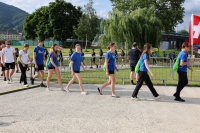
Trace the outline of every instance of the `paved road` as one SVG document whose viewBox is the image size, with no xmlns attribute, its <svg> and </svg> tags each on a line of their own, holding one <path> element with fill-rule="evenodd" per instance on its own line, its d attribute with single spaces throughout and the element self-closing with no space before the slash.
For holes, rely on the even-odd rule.
<svg viewBox="0 0 200 133">
<path fill-rule="evenodd" d="M 110 97 L 110 88 L 107 88 L 103 91 L 104 95 L 99 95 L 96 88 L 100 85 L 91 85 L 85 84 L 83 88 L 91 94 L 87 95 L 81 95 L 77 84 L 71 86 L 71 93 L 67 93 L 60 90 L 55 83 L 51 92 L 46 92 L 44 88 L 37 88 L 0 96 L 0 132 L 5 133 L 181 133 L 200 133 L 200 89 L 193 87 L 186 87 L 182 93 L 182 97 L 187 101 L 184 103 L 174 102 L 172 95 L 176 88 L 168 86 L 169 87 L 156 86 L 158 93 L 166 95 L 165 96 L 162 101 L 155 101 L 146 86 L 143 87 L 138 96 L 144 100 L 139 101 L 131 101 L 130 97 L 135 86 L 127 85 L 116 85 L 116 93 L 122 97 L 118 99 Z"/>
</svg>

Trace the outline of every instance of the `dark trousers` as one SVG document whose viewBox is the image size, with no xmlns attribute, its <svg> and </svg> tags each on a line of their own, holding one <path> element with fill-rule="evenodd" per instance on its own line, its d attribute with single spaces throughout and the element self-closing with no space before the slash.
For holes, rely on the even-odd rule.
<svg viewBox="0 0 200 133">
<path fill-rule="evenodd" d="M 28 65 L 24 65 L 26 66 L 24 68 L 20 62 L 19 65 L 21 72 L 20 83 L 24 81 L 24 85 L 27 84 L 27 78 L 26 73 Z"/>
<path fill-rule="evenodd" d="M 188 81 L 187 72 L 183 72 L 178 69 L 178 73 L 179 77 L 178 83 L 175 94 L 174 95 L 178 100 L 180 97 L 180 93 L 184 87 L 188 84 Z"/>
<path fill-rule="evenodd" d="M 156 64 L 157 63 L 155 58 L 153 58 L 153 65 L 155 63 Z"/>
<path fill-rule="evenodd" d="M 152 93 L 154 97 L 156 97 L 160 95 L 158 94 L 153 86 L 153 85 L 148 74 L 146 73 L 148 72 L 139 72 L 139 77 L 135 90 L 133 92 L 132 97 L 137 97 L 139 90 L 143 84 L 143 80 L 144 81 Z"/>
</svg>

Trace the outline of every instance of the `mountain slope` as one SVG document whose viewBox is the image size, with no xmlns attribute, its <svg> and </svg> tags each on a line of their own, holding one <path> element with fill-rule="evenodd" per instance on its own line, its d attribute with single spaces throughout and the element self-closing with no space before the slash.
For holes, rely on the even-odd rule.
<svg viewBox="0 0 200 133">
<path fill-rule="evenodd" d="M 26 16 L 28 16 L 28 13 L 16 7 L 0 2 L 0 30 L 17 30 L 18 32 L 22 32 L 23 27 L 23 23 Z"/>
</svg>

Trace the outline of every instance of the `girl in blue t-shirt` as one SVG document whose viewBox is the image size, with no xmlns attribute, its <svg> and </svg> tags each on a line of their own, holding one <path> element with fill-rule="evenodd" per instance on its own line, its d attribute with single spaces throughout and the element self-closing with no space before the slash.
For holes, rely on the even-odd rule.
<svg viewBox="0 0 200 133">
<path fill-rule="evenodd" d="M 57 52 L 59 52 L 63 49 L 56 44 L 53 44 L 50 49 L 50 52 L 48 56 L 49 60 L 48 65 L 47 63 L 48 71 L 48 75 L 46 80 L 46 84 L 47 88 L 46 89 L 47 91 L 51 91 L 50 86 L 50 80 L 54 71 L 55 75 L 56 74 L 57 79 L 59 86 L 60 84 L 61 90 L 65 91 L 64 90 L 61 79 L 60 72 L 58 66 L 59 65 L 57 56 Z"/>
<path fill-rule="evenodd" d="M 154 73 L 151 71 L 148 64 L 149 64 L 149 56 L 151 49 L 151 45 L 147 43 L 144 46 L 144 50 L 140 58 L 140 67 L 138 77 L 139 75 L 138 81 L 136 85 L 135 90 L 133 92 L 131 99 L 134 100 L 141 100 L 137 98 L 137 97 L 139 90 L 143 84 L 143 80 L 144 81 L 152 93 L 155 98 L 155 100 L 159 100 L 164 96 L 161 96 L 158 94 L 153 86 L 153 85 L 148 74 L 148 70 L 152 76 L 153 77 L 155 77 Z"/>
<path fill-rule="evenodd" d="M 188 43 L 185 42 L 183 43 L 181 48 L 182 48 L 181 52 L 179 54 L 177 59 L 179 60 L 179 66 L 178 71 L 177 71 L 179 76 L 178 79 L 178 84 L 176 90 L 176 91 L 173 96 L 176 98 L 173 100 L 177 101 L 184 102 L 186 101 L 184 100 L 180 97 L 180 93 L 184 87 L 188 84 L 187 72 L 187 68 L 193 71 L 194 70 L 190 67 L 188 67 L 188 64 L 193 63 L 193 60 L 188 60 L 187 57 L 188 59 L 187 55 L 188 49 L 189 51 Z"/>
<path fill-rule="evenodd" d="M 105 56 L 106 70 L 106 74 L 109 78 L 108 82 L 106 82 L 99 88 L 97 88 L 100 94 L 102 95 L 102 91 L 107 85 L 111 84 L 111 89 L 112 95 L 111 95 L 112 97 L 119 98 L 119 96 L 115 94 L 115 85 L 116 81 L 114 73 L 115 73 L 115 68 L 118 72 L 118 68 L 116 66 L 116 61 L 115 52 L 114 54 L 116 47 L 115 43 L 110 43 L 108 46 L 109 51 L 107 52 Z"/>
<path fill-rule="evenodd" d="M 71 80 L 68 84 L 65 89 L 65 91 L 69 92 L 69 88 L 73 82 L 77 79 L 78 79 L 80 88 L 81 90 L 81 94 L 87 95 L 88 93 L 84 91 L 82 83 L 82 78 L 80 74 L 80 66 L 82 66 L 83 70 L 86 71 L 84 67 L 83 60 L 81 53 L 81 46 L 80 44 L 76 44 L 75 46 L 76 52 L 74 52 L 71 56 L 71 58 L 70 63 L 72 76 L 73 76 Z"/>
</svg>

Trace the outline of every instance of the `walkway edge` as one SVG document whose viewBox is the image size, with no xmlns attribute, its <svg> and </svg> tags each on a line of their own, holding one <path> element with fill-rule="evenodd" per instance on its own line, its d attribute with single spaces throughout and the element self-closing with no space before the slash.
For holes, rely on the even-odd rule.
<svg viewBox="0 0 200 133">
<path fill-rule="evenodd" d="M 15 92 L 27 90 L 39 87 L 41 85 L 33 85 L 35 86 L 26 87 L 15 89 L 7 91 L 1 92 L 0 91 L 0 95 L 3 95 L 13 93 Z"/>
</svg>

